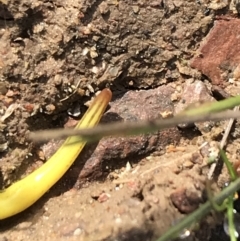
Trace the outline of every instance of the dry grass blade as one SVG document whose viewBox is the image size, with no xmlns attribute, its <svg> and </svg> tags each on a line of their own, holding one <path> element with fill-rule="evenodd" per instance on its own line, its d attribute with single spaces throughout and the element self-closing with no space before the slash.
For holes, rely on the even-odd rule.
<svg viewBox="0 0 240 241">
<path fill-rule="evenodd" d="M 223 112 L 217 113 L 210 113 L 195 115 L 179 115 L 172 118 L 166 119 L 158 119 L 150 121 L 133 122 L 125 123 L 116 123 L 110 124 L 100 125 L 96 127 L 88 129 L 77 130 L 71 129 L 63 129 L 53 130 L 41 131 L 34 133 L 30 133 L 29 138 L 35 141 L 42 141 L 50 139 L 59 138 L 64 138 L 70 136 L 77 135 L 81 136 L 82 140 L 87 141 L 95 141 L 100 139 L 106 136 L 127 136 L 132 135 L 143 134 L 157 131 L 161 130 L 175 126 L 179 124 L 187 123 L 202 122 L 211 120 L 212 121 L 218 121 L 231 118 L 240 118 L 240 112 L 228 110 Z"/>
<path fill-rule="evenodd" d="M 231 118 L 228 122 L 227 126 L 224 133 L 223 137 L 220 144 L 220 148 L 223 149 L 225 147 L 227 140 L 228 137 L 230 132 L 235 119 L 233 118 Z M 208 178 L 210 181 L 213 177 L 213 174 L 215 170 L 219 160 L 215 160 L 217 161 L 213 163 L 210 168 L 208 174 Z M 234 111 L 239 111 L 239 106 L 238 106 L 234 108 Z"/>
</svg>

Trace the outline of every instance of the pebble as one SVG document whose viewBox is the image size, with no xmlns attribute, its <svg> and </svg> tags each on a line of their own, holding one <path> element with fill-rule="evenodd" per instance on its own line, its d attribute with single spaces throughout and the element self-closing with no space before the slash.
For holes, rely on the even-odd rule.
<svg viewBox="0 0 240 241">
<path fill-rule="evenodd" d="M 53 104 L 49 104 L 44 108 L 46 109 L 45 113 L 48 114 L 52 114 L 56 108 Z"/>
<path fill-rule="evenodd" d="M 134 13 L 137 14 L 138 13 L 140 9 L 139 10 L 139 6 L 133 6 L 132 8 Z"/>
<path fill-rule="evenodd" d="M 18 227 L 20 229 L 24 229 L 29 228 L 32 224 L 32 222 L 23 222 L 19 224 Z"/>
<path fill-rule="evenodd" d="M 78 228 L 74 231 L 73 235 L 75 236 L 79 236 L 82 232 L 83 231 L 79 228 Z"/>
</svg>

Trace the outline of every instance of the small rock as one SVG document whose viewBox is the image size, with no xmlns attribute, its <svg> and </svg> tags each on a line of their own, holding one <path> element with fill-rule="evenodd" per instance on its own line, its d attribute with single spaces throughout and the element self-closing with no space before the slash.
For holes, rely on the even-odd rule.
<svg viewBox="0 0 240 241">
<path fill-rule="evenodd" d="M 71 118 L 70 117 L 64 125 L 64 128 L 72 128 L 76 126 L 79 121 Z"/>
<path fill-rule="evenodd" d="M 120 72 L 121 73 L 119 69 L 119 67 L 115 66 L 114 67 L 110 67 L 108 71 L 108 72 L 112 77 L 116 77 L 119 76 Z"/>
<path fill-rule="evenodd" d="M 179 211 L 180 212 L 186 214 L 190 213 L 196 209 L 197 209 L 202 200 L 193 192 L 189 193 L 187 192 L 189 191 L 184 188 L 179 188 L 170 195 L 170 198 L 173 204 Z"/>
<path fill-rule="evenodd" d="M 111 196 L 110 194 L 103 192 L 105 193 L 100 194 L 100 196 L 98 198 L 98 202 L 102 203 L 108 200 Z"/>
<path fill-rule="evenodd" d="M 137 14 L 138 13 L 140 9 L 139 10 L 139 6 L 133 6 L 132 8 L 134 13 Z"/>
<path fill-rule="evenodd" d="M 83 231 L 79 228 L 75 229 L 75 231 L 73 233 L 74 236 L 79 236 L 82 232 Z"/>
<path fill-rule="evenodd" d="M 52 114 L 56 108 L 53 104 L 48 104 L 45 108 L 45 113 L 48 114 Z"/>
<path fill-rule="evenodd" d="M 210 2 L 207 6 L 207 8 L 215 10 L 219 10 L 224 8 L 228 6 L 229 2 L 227 1 L 210 1 Z"/>
<path fill-rule="evenodd" d="M 195 152 L 194 152 L 191 157 L 191 160 L 190 161 L 195 164 L 202 164 L 203 162 L 203 157 L 199 154 L 201 153 Z"/>
<path fill-rule="evenodd" d="M 179 113 L 191 105 L 200 103 L 205 102 L 215 101 L 215 100 L 211 95 L 205 84 L 201 81 L 197 80 L 198 81 L 194 81 L 191 79 L 189 80 L 187 80 L 184 86 L 184 90 L 183 91 L 181 100 L 177 105 L 175 109 L 175 113 L 177 114 Z"/>
<path fill-rule="evenodd" d="M 3 100 L 2 98 L 2 103 L 7 107 L 8 107 L 14 103 L 14 98 L 10 98 L 6 96 L 4 96 Z"/>
<path fill-rule="evenodd" d="M 185 169 L 191 169 L 194 165 L 194 163 L 189 160 L 188 160 L 186 161 L 182 164 L 182 167 Z"/>
<path fill-rule="evenodd" d="M 79 228 L 79 224 L 78 223 L 70 222 L 68 223 L 63 223 L 58 225 L 59 227 L 59 234 L 63 236 L 70 236 L 74 235 L 75 231 L 78 235 L 79 231 L 78 228 L 82 232 L 80 228 Z"/>
<path fill-rule="evenodd" d="M 6 94 L 7 97 L 12 97 L 16 95 L 16 92 L 12 90 L 8 90 Z M 19 94 L 18 91 L 17 94 Z"/>
<path fill-rule="evenodd" d="M 107 3 L 103 1 L 102 3 L 101 1 L 101 4 L 99 6 L 100 13 L 103 15 L 108 13 L 109 11 L 109 7 Z"/>
<path fill-rule="evenodd" d="M 19 224 L 18 227 L 20 229 L 25 229 L 29 228 L 32 224 L 32 222 L 23 222 Z"/>
<path fill-rule="evenodd" d="M 193 82 L 192 80 L 188 80 L 185 85 L 184 88 L 181 99 L 177 105 L 176 106 L 175 110 L 175 114 L 177 114 L 181 112 L 185 109 L 187 108 L 191 108 L 191 106 L 206 102 L 212 102 L 216 100 L 211 96 L 211 95 L 205 84 L 201 81 L 198 80 Z M 210 130 L 212 126 L 212 122 L 206 122 L 202 123 L 197 123 L 195 124 L 201 132 L 206 132 Z M 191 124 L 182 124 L 178 126 L 181 128 L 187 128 L 193 125 Z"/>
<path fill-rule="evenodd" d="M 41 160 L 46 160 L 44 153 L 41 149 L 37 151 L 38 158 Z"/>
<path fill-rule="evenodd" d="M 159 198 L 158 197 L 154 195 L 149 194 L 147 195 L 146 196 L 145 201 L 149 203 L 151 203 L 158 204 L 159 202 Z"/>
<path fill-rule="evenodd" d="M 55 85 L 56 86 L 60 86 L 62 83 L 62 79 L 61 75 L 57 74 L 57 76 L 56 74 L 53 80 Z"/>
</svg>

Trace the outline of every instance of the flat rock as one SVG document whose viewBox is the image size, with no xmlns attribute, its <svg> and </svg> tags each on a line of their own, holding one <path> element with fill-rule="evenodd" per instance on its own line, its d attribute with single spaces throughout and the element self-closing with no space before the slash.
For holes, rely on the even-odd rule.
<svg viewBox="0 0 240 241">
<path fill-rule="evenodd" d="M 110 166 L 118 167 L 125 166 L 126 160 L 136 161 L 141 159 L 145 155 L 157 150 L 165 150 L 166 145 L 168 145 L 172 143 L 177 144 L 181 136 L 177 128 L 172 128 L 152 134 L 134 136 L 125 138 L 125 137 L 116 138 L 116 137 L 103 139 L 96 145 L 92 145 L 88 148 L 86 148 L 80 156 L 80 161 L 76 161 L 72 171 L 76 173 L 72 175 L 78 175 L 82 179 L 88 177 L 98 177 L 112 167 Z M 174 109 L 171 97 L 175 90 L 170 86 L 162 86 L 153 90 L 135 91 L 129 91 L 120 98 L 110 103 L 110 108 L 104 115 L 102 122 L 107 123 L 117 121 L 129 121 L 148 120 L 156 118 L 161 118 L 161 113 L 173 113 Z M 83 167 L 79 175 L 79 165 L 83 165 Z"/>
<path fill-rule="evenodd" d="M 215 20 L 213 27 L 205 39 L 202 43 L 196 55 L 193 59 L 191 63 L 191 67 L 196 68 L 209 78 L 213 84 L 217 84 L 224 85 L 224 82 L 228 82 L 230 78 L 237 79 L 240 77 L 240 54 L 239 56 L 240 48 L 240 44 L 239 40 L 240 32 L 240 19 L 230 18 L 223 19 Z"/>
</svg>

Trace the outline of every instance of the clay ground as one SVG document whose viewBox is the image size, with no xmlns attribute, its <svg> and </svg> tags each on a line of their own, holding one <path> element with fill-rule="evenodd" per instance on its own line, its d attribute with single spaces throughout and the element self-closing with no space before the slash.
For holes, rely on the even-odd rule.
<svg viewBox="0 0 240 241">
<path fill-rule="evenodd" d="M 226 1 L 142 0 L 83 0 L 75 1 L 1 0 L 0 5 L 0 127 L 0 185 L 2 189 L 39 167 L 58 148 L 58 142 L 52 141 L 42 144 L 32 143 L 27 140 L 28 132 L 44 129 L 73 126 L 85 111 L 89 100 L 100 90 L 108 86 L 113 93 L 113 99 L 102 121 L 106 123 L 116 121 L 134 121 L 155 118 L 179 112 L 193 102 L 218 100 L 239 93 L 239 46 L 237 38 L 238 28 L 238 3 Z M 214 141 L 220 141 L 226 124 L 222 122 L 215 124 L 210 122 L 187 127 L 183 126 L 169 129 L 158 133 L 127 138 L 108 138 L 94 144 L 88 145 L 65 176 L 45 196 L 29 209 L 18 215 L 0 222 L 0 241 L 36 240 L 155 240 L 183 217 L 198 208 L 206 199 L 204 191 L 208 168 L 206 161 Z M 212 215 L 203 221 L 187 240 L 227 240 L 221 228 L 222 217 Z M 238 122 L 229 138 L 226 150 L 230 160 L 234 162 L 239 160 L 239 139 Z M 214 189 L 220 189 L 228 179 L 225 171 L 220 175 L 216 175 Z M 217 239 L 214 235 L 218 224 L 220 229 Z M 208 142 L 207 146 L 201 147 L 204 142 Z"/>
</svg>

